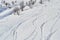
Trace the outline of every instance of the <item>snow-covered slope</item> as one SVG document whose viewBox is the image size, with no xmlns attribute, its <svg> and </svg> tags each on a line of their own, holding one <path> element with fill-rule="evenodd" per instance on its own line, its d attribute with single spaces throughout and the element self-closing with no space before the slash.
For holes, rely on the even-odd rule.
<svg viewBox="0 0 60 40">
<path fill-rule="evenodd" d="M 20 15 L 19 16 L 18 15 L 13 15 L 12 13 L 11 15 L 8 16 L 5 16 L 6 17 L 0 20 L 0 40 L 60 40 L 59 36 L 60 37 L 60 31 L 59 28 L 60 28 L 60 11 L 59 11 L 59 8 L 60 8 L 59 5 L 60 4 L 59 0 L 56 0 L 56 1 L 51 1 L 51 2 L 44 2 L 44 4 L 41 5 L 41 4 L 39 4 L 37 6 L 32 8 L 33 9 L 25 10 L 26 11 L 20 12 Z M 5 15 L 6 13 L 5 12 L 3 14 L 0 14 L 0 15 Z M 10 14 L 10 13 L 8 13 L 8 11 L 6 11 L 7 12 L 7 14 Z M 10 11 L 12 11 L 12 9 L 10 9 Z M 56 2 L 58 2 L 57 4 Z M 7 9 L 7 10 L 9 10 Z M 55 3 L 56 3 L 56 4 Z"/>
</svg>

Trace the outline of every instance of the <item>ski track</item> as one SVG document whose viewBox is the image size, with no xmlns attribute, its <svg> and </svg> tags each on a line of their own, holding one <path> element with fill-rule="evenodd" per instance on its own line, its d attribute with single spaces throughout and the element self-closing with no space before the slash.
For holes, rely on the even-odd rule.
<svg viewBox="0 0 60 40">
<path fill-rule="evenodd" d="M 6 11 L 2 10 L 2 11 L 4 11 L 4 12 L 1 12 L 1 14 L 0 14 L 0 21 L 2 21 L 2 20 L 7 20 L 8 19 L 9 20 L 10 17 L 12 19 L 12 18 L 15 18 L 16 19 L 15 21 L 16 22 L 11 25 L 11 26 L 9 26 L 9 28 L 8 28 L 10 30 L 6 31 L 1 34 L 0 34 L 0 40 L 6 40 L 12 34 L 13 34 L 13 40 L 16 40 L 17 39 L 17 30 L 18 30 L 18 28 L 20 28 L 21 25 L 24 24 L 25 22 L 30 21 L 31 21 L 33 26 L 36 28 L 31 32 L 31 34 L 25 38 L 24 40 L 37 40 L 35 38 L 37 38 L 38 35 L 39 35 L 39 32 L 36 31 L 39 30 L 41 31 L 41 35 L 39 37 L 41 36 L 41 38 L 39 40 L 50 40 L 50 39 L 59 29 L 58 30 L 53 30 L 54 26 L 58 20 L 59 21 L 60 18 L 60 12 L 59 11 L 56 11 L 56 9 L 51 5 L 52 3 L 50 3 L 48 6 L 44 4 L 44 5 L 39 5 L 39 6 L 34 7 L 34 8 L 22 12 L 21 13 L 19 16 L 17 16 L 16 15 L 14 16 L 14 15 L 12 15 L 13 14 L 13 10 L 14 8 L 11 9 L 6 9 Z M 51 28 L 49 32 L 51 33 L 47 36 L 44 34 L 44 28 L 45 28 L 46 24 L 49 24 L 50 21 L 53 21 Z M 36 26 L 37 25 L 38 21 L 41 21 L 40 25 L 38 24 L 38 26 Z M 48 14 L 48 12 L 47 11 L 52 12 L 51 14 Z M 54 10 L 54 12 L 51 11 L 51 10 Z M 14 38 L 16 34 L 16 38 Z M 45 16 L 46 18 L 42 17 Z M 11 12 L 8 12 L 10 10 Z M 51 14 L 52 14 L 52 17 L 51 17 Z M 42 20 L 44 20 L 43 23 Z M 50 5 L 51 7 L 49 7 Z M 47 9 L 48 7 L 49 9 Z M 57 12 L 59 12 L 58 14 Z M 15 18 L 15 16 L 17 17 Z M 52 30 L 54 31 L 52 32 Z M 45 38 L 43 36 L 45 36 Z M 56 14 L 55 11 L 56 11 Z M 6 24 L 9 25 L 9 24 Z M 57 8 L 57 9 L 59 9 Z M 46 10 L 44 11 L 44 10 Z M 53 16 L 53 15 L 55 15 Z M 16 21 L 16 20 L 18 20 Z M 38 29 L 38 28 L 40 28 Z M 56 6 L 57 7 L 57 6 Z M 51 8 L 51 9 L 50 9 Z M 53 13 L 53 14 L 52 14 Z M 47 16 L 48 15 L 48 16 Z M 47 16 L 47 17 L 46 17 Z M 17 18 L 17 19 L 16 18 Z M 46 31 L 46 30 L 45 30 Z M 48 33 L 47 33 L 48 34 Z M 45 39 L 46 38 L 46 39 Z"/>
</svg>

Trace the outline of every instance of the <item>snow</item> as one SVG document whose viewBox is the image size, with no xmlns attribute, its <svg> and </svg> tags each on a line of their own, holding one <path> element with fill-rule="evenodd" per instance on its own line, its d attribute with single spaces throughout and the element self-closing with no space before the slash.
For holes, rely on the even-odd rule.
<svg viewBox="0 0 60 40">
<path fill-rule="evenodd" d="M 8 9 L 0 14 L 0 19 L 1 19 L 12 14 L 13 12 L 13 10 L 14 8 L 10 9 Z"/>
<path fill-rule="evenodd" d="M 29 8 L 31 7 L 27 6 L 23 9 L 26 10 L 31 9 Z"/>
<path fill-rule="evenodd" d="M 60 28 L 60 9 L 59 8 L 60 8 L 60 3 L 59 0 L 55 0 L 55 1 L 53 1 L 51 0 L 51 2 L 44 2 L 44 4 L 39 4 L 39 3 L 36 3 L 32 9 L 29 8 L 28 6 L 27 7 L 25 7 L 24 11 L 21 11 L 19 16 L 18 15 L 13 15 L 13 11 L 15 9 L 15 7 L 12 8 L 10 9 L 7 9 L 5 11 L 0 13 L 0 40 L 60 40 L 59 36 L 60 37 L 60 29 L 59 29 Z M 27 8 L 28 10 L 26 10 Z M 36 5 L 38 5 L 36 6 Z M 28 7 L 28 8 L 27 7 Z"/>
<path fill-rule="evenodd" d="M 7 9 L 6 7 L 2 7 L 2 9 L 0 6 L 0 13 Z"/>
</svg>

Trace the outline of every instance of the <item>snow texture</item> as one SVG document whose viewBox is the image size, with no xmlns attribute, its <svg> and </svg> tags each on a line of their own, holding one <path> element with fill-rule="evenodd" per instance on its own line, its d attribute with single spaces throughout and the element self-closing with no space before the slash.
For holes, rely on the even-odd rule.
<svg viewBox="0 0 60 40">
<path fill-rule="evenodd" d="M 37 0 L 35 4 L 30 6 L 32 6 L 32 7 L 31 9 L 28 5 L 27 7 L 26 4 L 24 6 L 26 7 L 24 7 L 22 12 L 19 4 L 22 0 L 17 0 L 18 3 L 14 6 L 13 4 L 13 8 L 11 5 L 11 8 L 5 7 L 7 6 L 3 7 L 0 7 L 0 40 L 60 40 L 60 0 L 42 0 L 42 1 L 42 5 L 39 1 L 41 1 L 41 0 Z M 25 4 L 27 2 L 30 0 L 23 0 Z M 12 3 L 10 2 L 14 0 L 9 0 L 11 1 L 8 0 L 9 3 Z M 7 3 L 7 0 L 5 0 L 6 1 Z M 3 0 L 0 0 L 1 1 Z"/>
</svg>

